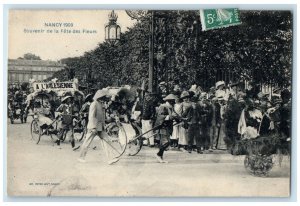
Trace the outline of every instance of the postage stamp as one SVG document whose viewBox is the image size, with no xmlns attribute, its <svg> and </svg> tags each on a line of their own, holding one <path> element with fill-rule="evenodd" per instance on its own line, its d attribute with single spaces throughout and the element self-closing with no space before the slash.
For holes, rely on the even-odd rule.
<svg viewBox="0 0 300 206">
<path fill-rule="evenodd" d="M 238 9 L 234 8 L 231 8 L 227 9 L 208 9 L 200 10 L 202 29 L 203 31 L 225 27 L 242 24 L 241 23 Z"/>
</svg>

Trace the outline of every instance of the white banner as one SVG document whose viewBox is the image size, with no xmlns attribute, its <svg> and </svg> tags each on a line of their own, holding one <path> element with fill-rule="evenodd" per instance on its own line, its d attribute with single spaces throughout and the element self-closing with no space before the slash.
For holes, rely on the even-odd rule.
<svg viewBox="0 0 300 206">
<path fill-rule="evenodd" d="M 33 87 L 34 91 L 47 90 L 63 91 L 72 91 L 76 90 L 76 86 L 74 82 L 41 82 L 35 82 L 34 84 L 33 82 Z"/>
</svg>

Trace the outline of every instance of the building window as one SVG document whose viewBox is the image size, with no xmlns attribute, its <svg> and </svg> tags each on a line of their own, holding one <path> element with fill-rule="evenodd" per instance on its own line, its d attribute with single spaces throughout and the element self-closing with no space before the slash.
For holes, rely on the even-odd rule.
<svg viewBox="0 0 300 206">
<path fill-rule="evenodd" d="M 15 77 L 15 81 L 19 81 L 19 74 L 16 74 Z"/>
<path fill-rule="evenodd" d="M 34 73 L 32 76 L 34 80 L 38 80 L 37 77 L 36 73 L 35 75 Z"/>
<path fill-rule="evenodd" d="M 18 79 L 19 81 L 23 81 L 23 74 L 21 73 L 18 74 Z"/>
<path fill-rule="evenodd" d="M 24 74 L 24 79 L 23 80 L 27 82 L 28 82 L 30 77 L 29 78 L 29 74 Z"/>
<path fill-rule="evenodd" d="M 16 81 L 15 76 L 15 74 L 13 72 L 11 75 L 11 81 Z"/>
</svg>

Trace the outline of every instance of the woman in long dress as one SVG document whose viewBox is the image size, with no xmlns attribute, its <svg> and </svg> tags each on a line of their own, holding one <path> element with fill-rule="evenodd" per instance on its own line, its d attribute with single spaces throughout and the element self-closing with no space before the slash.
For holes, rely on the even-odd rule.
<svg viewBox="0 0 300 206">
<path fill-rule="evenodd" d="M 188 135 L 187 128 L 186 128 L 184 123 L 181 123 L 179 127 L 179 140 L 178 142 L 179 148 L 183 150 L 184 148 L 186 151 L 188 144 Z M 192 106 L 191 102 L 190 101 L 190 96 L 189 92 L 185 91 L 183 91 L 180 97 L 183 100 L 182 105 L 180 110 L 180 114 L 182 117 L 182 115 L 187 109 L 188 108 Z"/>
<path fill-rule="evenodd" d="M 178 146 L 178 142 L 180 134 L 180 125 L 178 124 L 174 126 L 173 125 L 173 130 L 172 134 L 170 138 L 171 142 L 171 147 L 175 147 L 174 148 Z M 179 117 L 182 112 L 182 104 L 180 99 L 178 98 L 176 101 L 175 105 L 174 106 L 174 111 Z M 176 122 L 175 119 L 173 124 L 177 123 Z"/>
<path fill-rule="evenodd" d="M 226 134 L 225 130 L 226 130 L 225 124 L 225 120 L 224 118 L 227 106 L 226 104 L 223 96 L 219 96 L 221 97 L 218 97 L 218 102 L 220 106 L 220 119 L 218 123 L 217 143 L 216 147 L 217 149 L 226 150 L 227 148 L 226 144 L 224 140 L 226 138 Z"/>
</svg>

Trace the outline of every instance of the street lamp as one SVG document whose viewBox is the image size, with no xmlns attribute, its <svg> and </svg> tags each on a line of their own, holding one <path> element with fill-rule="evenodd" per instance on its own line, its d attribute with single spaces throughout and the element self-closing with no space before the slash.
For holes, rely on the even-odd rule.
<svg viewBox="0 0 300 206">
<path fill-rule="evenodd" d="M 154 86 L 153 88 L 154 70 L 154 65 L 153 61 L 154 51 L 154 31 L 153 33 L 154 27 L 154 11 L 142 10 L 126 10 L 126 13 L 133 19 L 139 20 L 146 19 L 150 19 L 150 24 L 149 43 L 149 71 L 148 80 L 149 78 L 148 85 L 148 90 L 151 94 L 153 92 Z"/>
<path fill-rule="evenodd" d="M 120 39 L 121 29 L 117 22 L 118 15 L 112 9 L 112 12 L 108 15 L 109 19 L 109 23 L 105 26 L 105 40 L 111 44 L 111 45 L 115 45 Z"/>
</svg>

